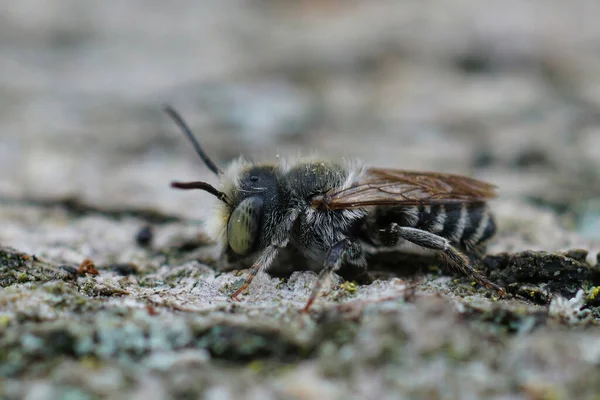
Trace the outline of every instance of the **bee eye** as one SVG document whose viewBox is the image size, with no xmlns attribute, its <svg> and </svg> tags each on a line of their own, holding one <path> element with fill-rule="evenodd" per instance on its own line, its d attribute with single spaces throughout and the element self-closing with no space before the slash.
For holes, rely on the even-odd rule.
<svg viewBox="0 0 600 400">
<path fill-rule="evenodd" d="M 259 181 L 259 177 L 257 176 L 251 176 L 250 178 L 251 182 L 257 182 Z"/>
<path fill-rule="evenodd" d="M 263 201 L 261 197 L 253 196 L 245 199 L 236 207 L 229 218 L 227 230 L 227 237 L 229 245 L 234 252 L 240 255 L 246 255 L 252 250 L 258 237 L 262 212 Z"/>
</svg>

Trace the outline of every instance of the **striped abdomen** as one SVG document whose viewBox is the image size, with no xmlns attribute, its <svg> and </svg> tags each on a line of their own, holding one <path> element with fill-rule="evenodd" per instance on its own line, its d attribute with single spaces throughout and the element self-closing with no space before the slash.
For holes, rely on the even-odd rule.
<svg viewBox="0 0 600 400">
<path fill-rule="evenodd" d="M 424 230 L 441 236 L 449 240 L 454 244 L 466 249 L 472 248 L 484 242 L 493 236 L 495 232 L 495 224 L 486 203 L 450 203 L 436 205 L 380 208 L 375 214 L 375 223 L 381 229 L 393 222 L 403 226 Z"/>
</svg>

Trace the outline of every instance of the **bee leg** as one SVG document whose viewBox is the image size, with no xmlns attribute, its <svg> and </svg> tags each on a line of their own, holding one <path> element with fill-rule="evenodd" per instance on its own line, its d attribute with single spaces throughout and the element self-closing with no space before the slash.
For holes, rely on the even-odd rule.
<svg viewBox="0 0 600 400">
<path fill-rule="evenodd" d="M 251 268 L 248 276 L 242 286 L 229 297 L 234 300 L 239 300 L 237 296 L 247 289 L 250 284 L 258 273 L 258 272 L 265 271 L 269 268 L 281 249 L 287 246 L 289 239 L 289 234 L 300 212 L 298 209 L 293 209 L 287 213 L 282 222 L 276 227 L 273 239 L 270 245 L 263 250 Z"/>
<path fill-rule="evenodd" d="M 392 223 L 385 229 L 381 229 L 377 231 L 379 240 L 383 246 L 390 247 L 395 246 L 401 238 L 401 234 L 399 230 L 400 226 L 396 223 Z"/>
<path fill-rule="evenodd" d="M 274 260 L 277 255 L 279 251 L 279 247 L 272 245 L 264 249 L 263 251 L 251 268 L 249 273 L 241 287 L 234 292 L 230 297 L 230 298 L 234 300 L 239 301 L 237 296 L 246 290 L 253 280 L 258 273 L 262 271 L 267 270 Z"/>
<path fill-rule="evenodd" d="M 398 235 L 396 236 L 419 246 L 436 251 L 441 257 L 445 264 L 455 271 L 461 274 L 472 277 L 479 283 L 488 288 L 494 289 L 504 295 L 505 289 L 495 284 L 473 268 L 467 256 L 453 247 L 448 239 L 423 230 L 407 227 L 402 227 L 393 222 L 388 229 L 390 235 Z"/>
<path fill-rule="evenodd" d="M 319 274 L 317 280 L 312 289 L 307 302 L 302 312 L 307 312 L 310 307 L 318 295 L 322 287 L 323 283 L 331 274 L 340 269 L 344 262 L 349 262 L 357 264 L 364 264 L 364 254 L 361 246 L 359 242 L 349 239 L 345 239 L 332 246 L 327 255 L 323 270 Z"/>
<path fill-rule="evenodd" d="M 483 252 L 477 249 L 469 248 L 471 247 L 468 247 L 461 249 L 462 251 L 466 256 L 469 260 L 470 265 L 476 265 L 480 263 L 484 256 Z"/>
</svg>

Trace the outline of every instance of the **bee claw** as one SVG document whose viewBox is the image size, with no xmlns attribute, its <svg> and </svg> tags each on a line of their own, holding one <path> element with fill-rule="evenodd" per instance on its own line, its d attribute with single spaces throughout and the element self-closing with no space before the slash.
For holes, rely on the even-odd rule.
<svg viewBox="0 0 600 400">
<path fill-rule="evenodd" d="M 230 296 L 230 300 L 233 300 L 238 302 L 242 301 L 237 297 L 245 290 L 246 290 L 249 285 L 248 281 L 247 281 L 238 289 Z"/>
<path fill-rule="evenodd" d="M 308 300 L 305 306 L 304 307 L 301 311 L 301 313 L 308 313 L 309 311 L 309 309 L 313 303 L 316 296 L 311 295 Z"/>
<path fill-rule="evenodd" d="M 237 291 L 235 292 L 229 296 L 229 300 L 231 301 L 235 301 L 239 302 L 240 300 L 238 296 L 239 296 L 239 291 Z"/>
<path fill-rule="evenodd" d="M 502 299 L 504 297 L 508 294 L 507 293 L 506 289 L 484 278 L 481 283 L 485 288 L 496 291 Z"/>
</svg>

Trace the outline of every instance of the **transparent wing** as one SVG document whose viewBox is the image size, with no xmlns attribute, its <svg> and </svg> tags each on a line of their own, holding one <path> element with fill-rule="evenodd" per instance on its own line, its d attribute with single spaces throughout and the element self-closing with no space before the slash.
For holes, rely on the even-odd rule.
<svg viewBox="0 0 600 400">
<path fill-rule="evenodd" d="M 360 207 L 372 205 L 411 205 L 459 202 L 480 202 L 495 197 L 495 186 L 484 182 L 463 176 L 450 174 L 390 169 L 371 168 L 367 170 L 363 179 L 352 186 L 348 188 L 316 197 L 313 201 L 313 205 L 318 208 L 333 209 L 342 209 Z"/>
</svg>

